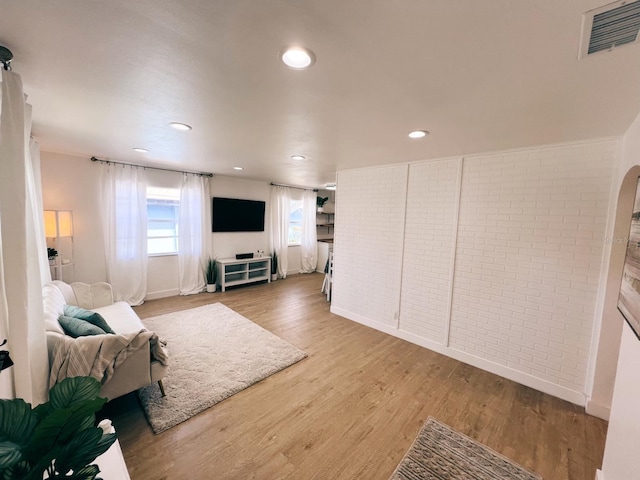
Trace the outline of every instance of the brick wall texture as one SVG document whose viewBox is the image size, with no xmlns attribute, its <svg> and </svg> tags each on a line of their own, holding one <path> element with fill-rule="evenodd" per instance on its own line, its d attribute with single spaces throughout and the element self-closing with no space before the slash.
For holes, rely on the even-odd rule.
<svg viewBox="0 0 640 480">
<path fill-rule="evenodd" d="M 338 172 L 333 306 L 435 342 L 577 392 L 584 392 L 603 252 L 612 178 L 616 161 L 616 141 L 606 141 L 587 144 L 536 149 L 519 152 Z"/>
</svg>

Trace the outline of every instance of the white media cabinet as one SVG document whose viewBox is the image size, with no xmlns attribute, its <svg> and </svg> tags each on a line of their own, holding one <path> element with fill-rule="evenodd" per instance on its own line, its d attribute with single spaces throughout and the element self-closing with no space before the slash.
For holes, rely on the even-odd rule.
<svg viewBox="0 0 640 480">
<path fill-rule="evenodd" d="M 227 287 L 262 281 L 271 281 L 271 257 L 266 256 L 264 257 L 257 257 L 244 259 L 228 258 L 216 260 L 218 267 L 218 283 L 223 293 Z"/>
</svg>

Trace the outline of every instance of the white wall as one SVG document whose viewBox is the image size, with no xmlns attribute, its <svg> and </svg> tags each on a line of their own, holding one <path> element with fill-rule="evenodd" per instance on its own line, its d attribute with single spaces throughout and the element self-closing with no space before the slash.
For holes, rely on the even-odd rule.
<svg viewBox="0 0 640 480">
<path fill-rule="evenodd" d="M 99 166 L 85 157 L 46 152 L 41 152 L 41 170 L 43 197 L 43 205 L 45 210 L 73 210 L 74 232 L 74 272 L 75 280 L 90 283 L 106 280 L 106 272 L 103 235 L 100 220 L 99 189 Z"/>
<path fill-rule="evenodd" d="M 269 247 L 268 212 L 269 207 L 270 185 L 265 182 L 258 182 L 222 176 L 214 176 L 210 184 L 211 197 L 236 198 L 261 201 L 266 201 L 265 229 L 263 232 L 244 232 L 214 233 L 212 243 L 213 255 L 221 258 L 234 257 L 236 253 L 255 252 L 259 249 L 268 252 Z"/>
<path fill-rule="evenodd" d="M 74 281 L 92 282 L 106 281 L 106 273 L 99 199 L 99 164 L 92 162 L 86 157 L 47 152 L 42 152 L 41 161 L 44 209 L 72 210 L 74 217 Z M 148 272 L 147 299 L 178 295 L 178 262 L 177 255 L 149 257 Z M 212 254 L 221 258 L 234 256 L 241 252 L 255 252 L 259 249 L 268 251 L 268 221 L 264 232 L 212 233 Z M 210 181 L 210 197 L 217 196 L 265 201 L 268 214 L 270 189 L 269 183 L 238 179 L 233 177 L 215 176 Z M 147 169 L 148 184 L 156 186 L 179 188 L 181 180 L 179 173 Z M 292 248 L 289 257 L 289 270 L 297 273 L 300 267 L 299 250 Z"/>
<path fill-rule="evenodd" d="M 640 404 L 640 383 L 638 379 L 638 366 L 640 366 L 640 343 L 615 306 L 617 302 L 616 288 L 620 286 L 626 242 L 614 242 L 607 282 L 608 294 L 603 317 L 599 345 L 594 396 L 606 398 L 606 387 L 614 381 L 613 394 L 602 470 L 599 477 L 603 480 L 625 480 L 638 477 L 640 470 L 640 457 L 637 453 L 637 446 L 640 441 L 640 416 L 637 409 Z M 640 172 L 640 115 L 627 132 L 623 141 L 622 163 L 618 176 L 620 191 L 614 239 L 625 239 L 628 235 L 635 189 Z M 611 363 L 617 358 L 617 368 L 612 372 Z"/>
<path fill-rule="evenodd" d="M 605 141 L 463 158 L 461 179 L 457 160 L 338 172 L 333 312 L 366 324 L 575 403 L 585 405 L 589 361 L 612 180 L 616 165 L 616 141 Z"/>
<path fill-rule="evenodd" d="M 339 266 L 335 270 L 331 310 L 345 317 L 370 323 L 383 331 L 386 327 L 397 329 L 398 324 L 403 240 L 408 165 L 400 165 L 339 172 L 339 187 L 336 194 L 336 220 L 334 240 L 334 265 Z"/>
</svg>

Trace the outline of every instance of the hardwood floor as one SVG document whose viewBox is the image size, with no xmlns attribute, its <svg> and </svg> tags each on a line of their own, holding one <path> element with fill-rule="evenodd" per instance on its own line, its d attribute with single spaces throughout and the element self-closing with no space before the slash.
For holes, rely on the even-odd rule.
<svg viewBox="0 0 640 480">
<path fill-rule="evenodd" d="M 602 461 L 607 422 L 585 414 L 582 408 L 329 313 L 326 297 L 320 293 L 323 274 L 296 275 L 270 284 L 248 286 L 217 293 L 153 300 L 135 309 L 142 318 L 216 302 L 224 304 L 308 353 L 308 358 L 260 382 L 160 435 L 153 434 L 133 393 L 109 403 L 103 414 L 113 418 L 132 480 L 215 479 L 328 479 L 388 479 L 428 416 L 432 416 L 542 475 L 545 480 L 592 480 Z"/>
</svg>

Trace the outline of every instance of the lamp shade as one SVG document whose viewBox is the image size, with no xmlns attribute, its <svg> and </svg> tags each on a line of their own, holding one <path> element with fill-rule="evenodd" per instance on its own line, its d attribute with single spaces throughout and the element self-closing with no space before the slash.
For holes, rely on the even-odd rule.
<svg viewBox="0 0 640 480">
<path fill-rule="evenodd" d="M 45 237 L 49 238 L 53 238 L 57 236 L 57 226 L 56 211 L 49 210 L 45 210 L 44 213 Z"/>
<path fill-rule="evenodd" d="M 73 228 L 72 211 L 67 211 L 45 210 L 44 215 L 45 235 L 47 238 L 64 237 L 69 237 L 73 236 Z"/>
<path fill-rule="evenodd" d="M 57 211 L 58 219 L 58 237 L 69 237 L 73 236 L 73 230 L 72 211 Z"/>
</svg>

